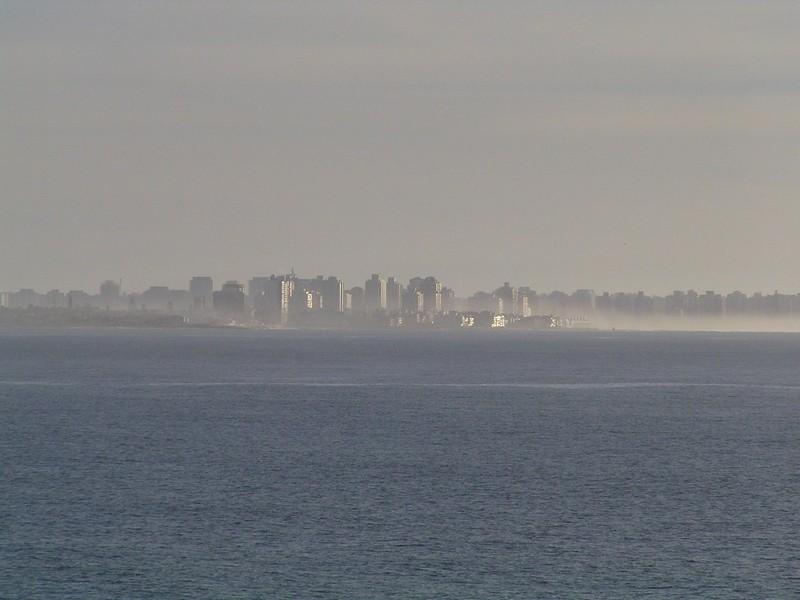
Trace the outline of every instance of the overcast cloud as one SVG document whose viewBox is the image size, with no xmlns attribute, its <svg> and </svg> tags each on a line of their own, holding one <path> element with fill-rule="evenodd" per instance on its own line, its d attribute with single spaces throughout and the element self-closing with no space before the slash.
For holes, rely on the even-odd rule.
<svg viewBox="0 0 800 600">
<path fill-rule="evenodd" d="M 351 287 L 375 272 L 404 278 L 432 273 L 462 296 L 508 282 L 537 289 L 667 292 L 680 289 L 800 292 L 797 240 L 800 215 L 800 7 L 796 2 L 325 2 L 1 1 L 0 6 L 0 130 L 2 137 L 0 216 L 0 291 L 24 287 L 96 290 L 104 279 L 123 279 L 123 290 L 136 291 L 155 284 L 185 289 L 191 276 L 210 274 L 220 281 L 296 270 L 303 275 L 338 274 Z"/>
</svg>

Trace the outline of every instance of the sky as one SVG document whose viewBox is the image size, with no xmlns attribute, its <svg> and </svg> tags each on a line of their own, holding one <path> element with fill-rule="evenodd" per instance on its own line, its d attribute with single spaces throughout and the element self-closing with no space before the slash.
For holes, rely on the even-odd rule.
<svg viewBox="0 0 800 600">
<path fill-rule="evenodd" d="M 644 291 L 663 295 L 676 289 L 800 293 L 800 4 L 794 1 L 388 2 L 134 1 L 0 0 L 0 291 L 24 288 L 97 291 L 104 279 L 123 280 L 123 291 L 141 291 L 154 284 L 185 290 L 192 275 L 212 275 L 216 284 L 293 270 L 301 276 L 338 275 L 349 288 L 377 273 L 402 279 L 433 274 L 461 297 L 509 283 L 538 290 Z"/>
</svg>

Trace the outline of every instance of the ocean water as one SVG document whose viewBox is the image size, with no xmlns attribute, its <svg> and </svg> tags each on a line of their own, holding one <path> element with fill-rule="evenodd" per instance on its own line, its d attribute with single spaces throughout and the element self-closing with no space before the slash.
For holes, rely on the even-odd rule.
<svg viewBox="0 0 800 600">
<path fill-rule="evenodd" d="M 188 330 L 0 330 L 0 598 L 455 598 L 799 598 L 800 592 L 800 335 L 578 332 L 331 332 Z"/>
</svg>

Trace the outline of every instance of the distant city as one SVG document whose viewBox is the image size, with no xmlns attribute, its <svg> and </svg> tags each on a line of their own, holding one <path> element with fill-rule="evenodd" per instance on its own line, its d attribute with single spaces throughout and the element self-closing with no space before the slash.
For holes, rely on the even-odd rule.
<svg viewBox="0 0 800 600">
<path fill-rule="evenodd" d="M 736 328 L 755 321 L 766 323 L 789 319 L 800 321 L 800 294 L 745 294 L 737 290 L 724 295 L 713 291 L 676 291 L 666 296 L 647 295 L 643 292 L 596 293 L 592 289 L 539 293 L 527 286 L 514 286 L 507 282 L 492 291 L 479 291 L 468 297 L 459 297 L 434 276 L 414 277 L 404 284 L 396 278 L 372 274 L 362 285 L 349 288 L 336 276 L 302 278 L 293 273 L 252 278 L 245 284 L 229 280 L 216 287 L 210 276 L 192 276 L 185 290 L 156 285 L 142 292 L 124 292 L 120 281 L 103 281 L 96 295 L 82 290 L 38 292 L 28 288 L 13 292 L 0 292 L 0 325 L 215 326 L 325 328 L 366 328 L 397 327 L 575 329 L 614 328 Z"/>
</svg>

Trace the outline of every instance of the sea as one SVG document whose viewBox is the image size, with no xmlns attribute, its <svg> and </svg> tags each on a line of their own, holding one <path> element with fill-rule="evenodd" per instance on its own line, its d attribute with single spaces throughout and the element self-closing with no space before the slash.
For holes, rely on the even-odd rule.
<svg viewBox="0 0 800 600">
<path fill-rule="evenodd" d="M 0 598 L 122 598 L 433 599 L 644 598 L 795 599 L 800 597 L 800 334 L 581 331 L 298 331 L 215 329 L 32 329 L 0 331 Z"/>
</svg>

